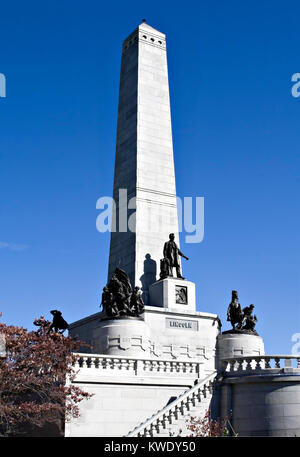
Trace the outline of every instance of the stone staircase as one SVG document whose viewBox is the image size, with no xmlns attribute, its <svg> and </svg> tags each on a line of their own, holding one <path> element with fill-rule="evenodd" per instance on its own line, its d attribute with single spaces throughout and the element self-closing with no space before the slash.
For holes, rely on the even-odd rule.
<svg viewBox="0 0 300 457">
<path fill-rule="evenodd" d="M 214 382 L 218 373 L 215 371 L 193 386 L 173 401 L 137 427 L 128 434 L 127 437 L 147 437 L 188 436 L 193 433 L 186 428 L 186 420 L 190 416 L 194 416 L 203 418 L 207 410 L 209 409 L 212 396 Z"/>
</svg>

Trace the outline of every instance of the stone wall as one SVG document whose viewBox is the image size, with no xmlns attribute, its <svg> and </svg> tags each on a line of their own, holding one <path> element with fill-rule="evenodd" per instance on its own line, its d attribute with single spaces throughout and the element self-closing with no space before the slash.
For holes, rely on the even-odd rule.
<svg viewBox="0 0 300 457">
<path fill-rule="evenodd" d="M 190 381 L 178 380 L 178 376 L 174 373 L 173 375 L 165 376 L 164 379 L 157 379 L 138 378 L 134 380 L 127 378 L 127 382 L 117 383 L 117 377 L 113 376 L 103 382 L 99 379 L 97 383 L 84 381 L 84 377 L 78 379 L 77 384 L 83 389 L 95 395 L 93 397 L 80 403 L 80 417 L 66 424 L 65 429 L 65 436 L 70 437 L 87 437 L 124 436 L 128 434 L 131 430 L 161 409 L 179 395 L 186 391 L 191 385 Z"/>
<path fill-rule="evenodd" d="M 248 364 L 248 368 L 242 365 L 242 359 L 236 363 L 240 365 L 234 369 L 232 364 L 232 370 L 225 374 L 221 382 L 221 414 L 222 418 L 229 417 L 232 410 L 231 423 L 236 433 L 240 436 L 277 436 L 281 437 L 292 436 L 300 436 L 300 368 L 285 367 L 279 368 L 279 357 L 275 357 L 277 367 L 273 368 L 269 365 L 271 357 L 264 356 L 260 362 L 258 357 L 255 362 L 265 365 L 266 360 L 268 368 Z M 292 355 L 285 360 L 292 361 Z M 247 362 L 251 362 L 250 357 Z"/>
</svg>

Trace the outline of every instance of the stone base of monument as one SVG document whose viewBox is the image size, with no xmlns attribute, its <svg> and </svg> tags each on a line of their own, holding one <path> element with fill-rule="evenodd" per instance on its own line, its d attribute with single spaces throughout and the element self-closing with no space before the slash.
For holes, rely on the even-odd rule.
<svg viewBox="0 0 300 457">
<path fill-rule="evenodd" d="M 92 340 L 93 352 L 103 354 L 119 356 L 120 355 L 127 355 L 148 357 L 150 350 L 150 331 L 148 326 L 142 318 L 128 317 L 123 318 L 103 319 L 99 321 L 99 324 L 94 328 Z"/>
<path fill-rule="evenodd" d="M 217 357 L 219 369 L 223 367 L 222 359 L 243 356 L 251 355 L 256 356 L 265 354 L 264 347 L 263 339 L 256 334 L 250 332 L 236 331 L 230 331 L 224 332 L 217 337 Z"/>
<path fill-rule="evenodd" d="M 149 286 L 150 305 L 164 308 L 170 310 L 184 310 L 190 312 L 196 312 L 195 284 L 192 282 L 173 277 L 169 277 L 158 281 Z"/>
</svg>

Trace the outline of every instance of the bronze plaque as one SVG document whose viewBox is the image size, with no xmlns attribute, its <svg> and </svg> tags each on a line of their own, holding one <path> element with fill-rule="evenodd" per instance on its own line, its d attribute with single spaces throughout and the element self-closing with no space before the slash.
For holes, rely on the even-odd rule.
<svg viewBox="0 0 300 457">
<path fill-rule="evenodd" d="M 187 304 L 188 302 L 187 291 L 187 287 L 185 286 L 180 286 L 176 285 L 175 288 L 176 299 L 176 303 L 181 304 Z"/>
</svg>

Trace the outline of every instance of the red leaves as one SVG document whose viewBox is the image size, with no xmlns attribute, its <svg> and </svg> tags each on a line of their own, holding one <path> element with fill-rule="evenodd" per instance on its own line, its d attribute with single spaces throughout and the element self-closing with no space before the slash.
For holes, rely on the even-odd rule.
<svg viewBox="0 0 300 457">
<path fill-rule="evenodd" d="M 76 352 L 83 343 L 73 338 L 64 336 L 53 332 L 48 335 L 47 333 L 50 323 L 42 317 L 38 320 L 39 330 L 29 332 L 21 327 L 10 326 L 0 323 L 0 334 L 5 334 L 6 346 L 6 358 L 0 358 L 0 436 L 12 435 L 19 426 L 24 423 L 40 426 L 46 422 L 55 422 L 59 418 L 79 417 L 78 403 L 91 395 L 70 384 L 66 385 L 66 380 L 72 380 L 74 376 L 73 364 L 75 357 L 72 352 Z"/>
<path fill-rule="evenodd" d="M 191 416 L 186 421 L 186 425 L 187 429 L 191 431 L 191 437 L 195 436 L 202 437 L 211 437 L 228 436 L 228 431 L 226 425 L 228 420 L 219 421 L 211 419 L 211 415 L 210 410 L 207 410 L 205 416 L 202 418 Z"/>
</svg>

